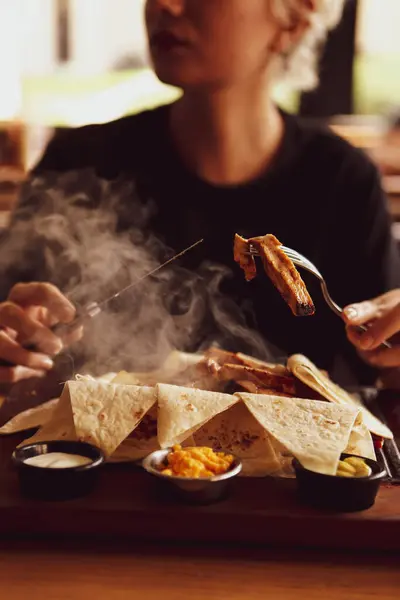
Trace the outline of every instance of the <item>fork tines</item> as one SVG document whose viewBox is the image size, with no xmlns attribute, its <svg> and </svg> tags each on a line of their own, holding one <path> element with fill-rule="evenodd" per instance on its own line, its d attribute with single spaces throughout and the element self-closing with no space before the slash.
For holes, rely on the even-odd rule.
<svg viewBox="0 0 400 600">
<path fill-rule="evenodd" d="M 251 244 L 249 244 L 249 250 L 248 254 L 249 254 L 253 256 L 259 256 L 259 253 L 257 249 Z"/>
</svg>

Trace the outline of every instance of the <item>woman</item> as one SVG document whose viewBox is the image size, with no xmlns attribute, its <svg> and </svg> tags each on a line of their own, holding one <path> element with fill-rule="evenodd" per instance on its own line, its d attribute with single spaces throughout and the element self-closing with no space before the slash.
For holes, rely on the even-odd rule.
<svg viewBox="0 0 400 600">
<path fill-rule="evenodd" d="M 332 295 L 341 306 L 379 296 L 400 285 L 398 256 L 390 232 L 390 221 L 376 169 L 363 154 L 328 132 L 303 123 L 277 109 L 271 98 L 273 84 L 285 78 L 297 89 L 310 89 L 316 85 L 317 48 L 340 18 L 344 0 L 160 0 L 146 0 L 146 18 L 150 51 L 156 75 L 164 82 L 183 88 L 183 97 L 173 105 L 110 123 L 65 132 L 52 140 L 33 174 L 62 173 L 93 167 L 99 177 L 110 180 L 120 177 L 135 181 L 140 197 L 153 199 L 157 209 L 148 226 L 169 247 L 179 250 L 203 236 L 206 242 L 186 263 L 193 270 L 205 259 L 232 268 L 232 240 L 235 232 L 250 236 L 272 232 L 286 244 L 308 256 L 326 277 Z M 247 323 L 285 353 L 302 352 L 331 372 L 345 363 L 359 381 L 366 382 L 376 377 L 377 372 L 365 367 L 355 349 L 347 342 L 345 329 L 325 305 L 316 280 L 306 279 L 317 306 L 317 315 L 307 319 L 294 319 L 266 277 L 260 276 L 246 285 L 237 269 L 233 278 L 224 283 L 223 290 L 246 313 Z M 49 323 L 71 320 L 74 307 L 53 287 L 28 283 L 12 289 L 7 302 L 0 307 L 0 321 L 6 328 L 1 334 L 0 356 L 18 366 L 0 369 L 0 379 L 16 379 L 36 373 L 43 374 L 50 366 L 49 358 L 59 350 L 61 341 L 48 330 Z M 392 292 L 391 300 L 372 301 L 373 310 L 355 315 L 347 311 L 347 323 L 364 322 L 379 317 L 369 334 L 379 331 L 380 317 L 391 320 L 390 307 L 399 300 L 399 292 Z M 39 210 L 32 199 L 22 200 L 15 214 L 10 234 Z M 375 367 L 400 364 L 399 349 L 366 355 Z M 139 225 L 127 199 L 117 228 L 122 231 Z M 38 270 L 22 270 L 8 281 L 51 279 Z M 28 352 L 20 347 L 25 340 L 35 341 L 40 352 Z M 349 328 L 349 338 L 356 348 L 366 350 L 361 340 Z M 386 332 L 393 333 L 398 327 L 396 318 Z"/>
</svg>

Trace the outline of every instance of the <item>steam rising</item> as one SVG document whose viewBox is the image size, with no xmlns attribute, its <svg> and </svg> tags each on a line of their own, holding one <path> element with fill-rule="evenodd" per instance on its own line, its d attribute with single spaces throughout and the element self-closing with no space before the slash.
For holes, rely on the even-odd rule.
<svg viewBox="0 0 400 600">
<path fill-rule="evenodd" d="M 150 218 L 156 213 L 152 200 L 143 201 L 133 183 L 120 180 L 109 182 L 100 179 L 90 170 L 32 178 L 24 187 L 20 205 L 14 216 L 10 234 L 1 241 L 1 269 L 6 279 L 5 288 L 20 280 L 50 281 L 60 287 L 80 309 L 92 301 L 101 301 L 154 268 L 182 248 L 169 249 L 149 231 Z M 82 367 L 93 374 L 122 369 L 143 371 L 157 367 L 173 349 L 196 351 L 216 342 L 227 349 L 240 350 L 265 359 L 271 357 L 266 344 L 259 334 L 246 326 L 245 318 L 235 303 L 220 292 L 221 282 L 231 274 L 228 268 L 204 262 L 195 272 L 184 269 L 179 261 L 140 283 L 134 290 L 122 296 L 106 311 L 91 321 L 86 329 L 84 339 L 76 349 Z"/>
</svg>

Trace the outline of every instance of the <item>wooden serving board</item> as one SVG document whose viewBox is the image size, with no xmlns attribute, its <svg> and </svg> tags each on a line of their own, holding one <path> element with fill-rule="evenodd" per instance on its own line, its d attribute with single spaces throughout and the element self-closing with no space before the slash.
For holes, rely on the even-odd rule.
<svg viewBox="0 0 400 600">
<path fill-rule="evenodd" d="M 136 541 L 170 541 L 269 545 L 292 548 L 298 546 L 318 547 L 331 549 L 400 550 L 400 486 L 384 485 L 374 507 L 365 512 L 348 514 L 324 513 L 301 506 L 297 503 L 294 480 L 243 478 L 236 480 L 229 498 L 216 504 L 199 507 L 178 504 L 161 491 L 156 482 L 142 470 L 132 465 L 109 465 L 104 468 L 97 489 L 88 497 L 64 502 L 47 502 L 24 499 L 19 492 L 18 480 L 10 461 L 11 451 L 20 440 L 13 436 L 0 439 L 0 536 L 41 536 L 69 536 L 78 537 L 109 536 L 113 538 L 130 538 Z"/>
<path fill-rule="evenodd" d="M 294 480 L 266 478 L 240 478 L 233 482 L 231 494 L 227 499 L 209 506 L 189 506 L 177 503 L 143 470 L 133 465 L 108 465 L 103 468 L 98 487 L 92 494 L 84 498 L 59 503 L 28 500 L 20 495 L 17 475 L 12 466 L 10 458 L 13 450 L 19 442 L 26 438 L 26 434 L 0 437 L 0 536 L 54 536 L 126 538 L 137 541 L 170 541 L 270 545 L 289 548 L 304 546 L 332 549 L 379 550 L 400 550 L 400 485 L 383 484 L 374 508 L 358 513 L 338 514 L 319 511 L 300 505 L 297 500 Z M 368 403 L 377 409 L 395 431 L 397 443 L 400 446 L 400 394 L 382 394 L 380 403 L 374 393 Z"/>
</svg>

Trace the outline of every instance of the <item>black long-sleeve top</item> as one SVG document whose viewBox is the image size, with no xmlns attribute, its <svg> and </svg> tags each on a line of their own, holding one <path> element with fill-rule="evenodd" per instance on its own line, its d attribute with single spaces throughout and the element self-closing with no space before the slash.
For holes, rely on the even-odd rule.
<svg viewBox="0 0 400 600">
<path fill-rule="evenodd" d="M 363 364 L 346 338 L 344 324 L 325 305 L 316 279 L 302 272 L 317 308 L 313 317 L 294 317 L 261 269 L 258 278 L 247 284 L 233 259 L 232 245 L 235 232 L 247 237 L 273 233 L 286 245 L 306 255 L 324 275 L 333 298 L 341 305 L 368 299 L 400 285 L 399 255 L 391 235 L 391 223 L 377 170 L 365 155 L 335 135 L 284 113 L 285 135 L 272 164 L 258 179 L 242 185 L 217 187 L 202 180 L 188 170 L 175 149 L 168 131 L 168 106 L 103 125 L 94 125 L 59 133 L 53 138 L 22 194 L 9 231 L 4 233 L 0 249 L 3 266 L 3 296 L 16 280 L 52 280 L 80 302 L 102 299 L 108 291 L 153 266 L 158 261 L 204 237 L 205 242 L 173 268 L 142 286 L 125 304 L 118 323 L 104 321 L 101 338 L 95 337 L 102 365 L 116 366 L 115 355 L 144 364 L 140 359 L 173 345 L 193 349 L 211 341 L 263 355 L 266 341 L 279 357 L 301 351 L 321 367 L 336 372 L 343 382 L 350 372 L 359 382 L 368 383 L 375 377 L 374 372 Z M 163 308 L 182 317 L 190 305 L 190 316 L 171 327 Z M 129 351 L 122 331 L 130 331 Z"/>
</svg>

